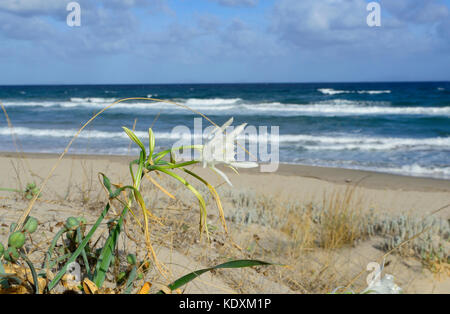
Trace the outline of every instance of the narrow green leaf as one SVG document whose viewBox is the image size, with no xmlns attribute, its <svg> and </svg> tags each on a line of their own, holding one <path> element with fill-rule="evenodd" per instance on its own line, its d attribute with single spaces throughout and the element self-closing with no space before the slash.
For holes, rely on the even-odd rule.
<svg viewBox="0 0 450 314">
<path fill-rule="evenodd" d="M 48 265 L 48 269 L 52 269 L 55 265 L 70 257 L 71 255 L 71 253 L 68 253 L 62 256 L 57 257 L 55 260 L 51 261 Z M 37 274 L 41 277 L 46 277 L 46 271 L 47 270 L 43 269 Z"/>
<path fill-rule="evenodd" d="M 132 141 L 136 143 L 141 149 L 144 153 L 145 156 L 146 149 L 145 151 L 145 146 L 143 144 L 132 131 L 125 127 L 122 127 L 123 129 Z"/>
<path fill-rule="evenodd" d="M 151 157 L 153 154 L 155 146 L 155 136 L 151 128 L 150 127 L 148 131 L 149 135 L 149 156 Z"/>
<path fill-rule="evenodd" d="M 127 189 L 135 190 L 133 186 L 126 185 L 128 186 L 124 186 L 117 189 L 109 196 L 111 199 L 115 198 L 119 196 L 121 192 Z"/>
<path fill-rule="evenodd" d="M 16 284 L 20 285 L 22 284 L 22 280 L 18 277 L 13 274 L 7 274 L 3 272 L 0 272 L 0 279 L 1 277 L 3 281 L 4 279 L 8 285 L 7 287 L 9 287 L 8 280 L 15 281 Z"/>
<path fill-rule="evenodd" d="M 172 291 L 177 289 L 188 283 L 198 277 L 204 273 L 215 269 L 238 268 L 243 268 L 257 266 L 276 265 L 271 263 L 255 260 L 236 260 L 225 263 L 209 268 L 198 270 L 188 274 L 178 279 L 168 286 Z M 163 294 L 163 291 L 159 291 L 158 294 Z"/>
<path fill-rule="evenodd" d="M 7 279 L 1 278 L 0 279 L 0 285 L 4 288 L 9 288 L 9 285 Z M 0 262 L 0 277 L 2 277 L 1 275 L 4 274 L 5 274 L 5 270 L 3 264 Z"/>
<path fill-rule="evenodd" d="M 189 146 L 181 146 L 179 147 L 166 150 L 153 155 L 152 158 L 154 159 L 155 163 L 159 162 L 164 156 L 174 151 L 178 151 L 186 149 L 195 149 L 200 150 L 204 147 L 201 145 L 191 145 Z"/>
<path fill-rule="evenodd" d="M 12 192 L 23 193 L 23 191 L 15 189 L 9 188 L 0 188 L 0 191 Z"/>
<path fill-rule="evenodd" d="M 117 224 L 110 234 L 103 247 L 96 265 L 95 276 L 94 274 L 93 282 L 100 288 L 103 284 L 106 277 L 106 274 L 110 266 L 119 237 L 123 223 L 124 218 L 128 211 L 128 207 L 124 207 L 120 217 Z"/>
<path fill-rule="evenodd" d="M 103 184 L 110 194 L 111 194 L 111 183 L 108 177 L 102 173 L 101 174 L 103 177 Z"/>
<path fill-rule="evenodd" d="M 128 276 L 127 282 L 126 283 L 126 287 L 124 293 L 125 294 L 130 294 L 131 292 L 132 286 L 133 288 L 133 283 L 136 278 L 137 274 L 137 267 L 135 266 L 134 265 Z"/>
<path fill-rule="evenodd" d="M 52 252 L 53 252 L 55 247 L 58 240 L 64 233 L 68 231 L 65 227 L 64 227 L 60 229 L 54 237 L 49 248 L 47 252 L 46 259 L 44 265 L 44 270 L 50 269 L 49 264 L 52 256 Z"/>
<path fill-rule="evenodd" d="M 225 216 L 221 202 L 219 195 L 214 187 L 210 184 L 204 179 L 198 175 L 191 171 L 182 167 L 180 169 L 192 176 L 204 184 L 209 189 L 212 196 L 214 198 L 216 202 L 216 206 L 217 206 L 224 230 L 228 233 L 228 231 L 226 225 Z"/>
<path fill-rule="evenodd" d="M 85 266 L 87 275 L 90 280 L 92 279 L 92 275 L 90 269 L 89 263 L 86 252 L 85 248 L 83 248 L 81 253 Z M 79 242 L 80 243 L 82 242 L 82 238 L 81 229 L 79 226 L 76 230 L 76 235 Z"/>
<path fill-rule="evenodd" d="M 40 294 L 39 288 L 38 277 L 34 266 L 32 263 L 24 253 L 20 252 L 21 257 L 24 259 L 30 269 L 32 276 L 34 284 L 35 290 L 35 294 Z"/>
<path fill-rule="evenodd" d="M 156 167 L 167 169 L 174 169 L 188 166 L 199 163 L 198 161 L 190 161 L 182 163 L 174 164 L 176 163 L 170 163 L 162 161 L 160 161 L 157 165 L 151 166 L 153 165 L 148 165 L 147 168 L 149 170 L 157 170 Z"/>
</svg>

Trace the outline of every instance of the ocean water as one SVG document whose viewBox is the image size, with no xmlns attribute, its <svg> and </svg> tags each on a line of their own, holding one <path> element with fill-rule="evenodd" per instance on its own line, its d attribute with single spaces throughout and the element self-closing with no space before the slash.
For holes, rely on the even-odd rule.
<svg viewBox="0 0 450 314">
<path fill-rule="evenodd" d="M 286 163 L 360 169 L 409 175 L 450 179 L 450 82 L 430 82 L 426 83 L 331 83 L 297 84 L 224 84 L 178 85 L 18 86 L 0 86 L 0 99 L 4 104 L 14 126 L 14 130 L 20 149 L 26 152 L 61 152 L 81 125 L 100 109 L 118 99 L 129 97 L 152 97 L 179 102 L 205 114 L 220 125 L 231 117 L 235 117 L 235 124 L 245 122 L 255 126 L 280 126 L 280 161 Z M 159 147 L 169 147 L 180 135 L 171 132 L 175 125 L 193 126 L 193 120 L 196 115 L 189 111 L 172 105 L 142 101 L 134 101 L 119 104 L 108 110 L 93 122 L 73 145 L 70 152 L 88 154 L 136 154 L 136 149 L 129 150 L 129 141 L 120 126 L 132 127 L 136 118 L 136 129 L 140 136 L 145 136 L 147 128 L 153 124 Z M 15 151 L 10 130 L 2 117 L 0 125 L 0 151 Z"/>
</svg>

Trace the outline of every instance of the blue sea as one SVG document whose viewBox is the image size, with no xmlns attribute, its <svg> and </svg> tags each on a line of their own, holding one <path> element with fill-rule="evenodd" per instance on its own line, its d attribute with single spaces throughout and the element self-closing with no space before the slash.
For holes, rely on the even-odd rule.
<svg viewBox="0 0 450 314">
<path fill-rule="evenodd" d="M 207 115 L 219 125 L 231 117 L 235 117 L 235 124 L 245 122 L 255 126 L 280 126 L 280 162 L 368 170 L 407 175 L 450 179 L 450 82 L 412 83 L 321 83 L 299 84 L 237 84 L 149 85 L 0 86 L 0 99 L 4 104 L 14 126 L 15 133 L 22 151 L 60 153 L 80 126 L 100 109 L 118 99 L 129 97 L 151 97 L 170 100 L 186 105 Z M 104 113 L 92 123 L 74 144 L 69 152 L 81 154 L 136 154 L 135 150 L 129 150 L 129 141 L 120 126 L 132 128 L 136 118 L 136 129 L 142 137 L 153 123 L 159 147 L 169 147 L 177 138 L 177 134 L 170 133 L 175 125 L 193 126 L 194 113 L 172 105 L 142 101 L 134 101 L 119 104 Z M 14 143 L 4 118 L 0 125 L 0 151 L 15 151 Z"/>
</svg>

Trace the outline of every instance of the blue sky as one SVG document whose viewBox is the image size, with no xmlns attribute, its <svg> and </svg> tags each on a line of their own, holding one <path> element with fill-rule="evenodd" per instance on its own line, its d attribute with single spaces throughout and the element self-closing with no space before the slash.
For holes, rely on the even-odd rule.
<svg viewBox="0 0 450 314">
<path fill-rule="evenodd" d="M 382 16 L 381 27 L 369 28 L 366 22 L 368 1 L 362 0 L 77 0 L 81 7 L 81 27 L 70 28 L 66 24 L 66 0 L 0 0 L 0 84 L 74 84 L 260 82 L 408 81 L 435 80 L 450 80 L 450 0 L 379 0 Z"/>
</svg>

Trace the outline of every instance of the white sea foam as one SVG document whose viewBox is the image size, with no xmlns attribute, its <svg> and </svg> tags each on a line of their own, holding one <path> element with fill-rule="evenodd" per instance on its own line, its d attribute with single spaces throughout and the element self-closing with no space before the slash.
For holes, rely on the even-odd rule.
<svg viewBox="0 0 450 314">
<path fill-rule="evenodd" d="M 450 137 L 419 138 L 404 138 L 382 137 L 358 136 L 331 134 L 327 136 L 300 134 L 281 134 L 278 139 L 281 144 L 300 146 L 309 150 L 399 150 L 397 149 L 412 150 L 424 149 L 431 150 L 437 150 L 450 149 Z M 77 133 L 76 129 L 69 130 L 57 129 L 36 129 L 25 127 L 16 127 L 13 132 L 19 137 L 23 136 L 63 138 L 71 138 Z M 85 130 L 80 134 L 79 138 L 102 139 L 118 139 L 116 138 L 128 139 L 127 135 L 122 131 L 112 132 L 93 130 Z M 191 139 L 191 133 L 155 132 L 155 135 L 158 139 L 165 140 Z M 250 142 L 274 140 L 276 139 L 271 137 L 266 138 L 249 135 L 245 135 Z M 0 129 L 0 135 L 6 136 L 10 136 L 11 131 L 7 126 Z M 135 131 L 136 135 L 140 138 L 148 138 L 148 133 L 144 131 Z M 201 137 L 200 133 L 196 136 Z"/>
<path fill-rule="evenodd" d="M 278 103 L 260 104 L 256 106 L 254 105 L 243 105 L 244 108 L 250 111 L 273 113 L 288 113 L 302 115 L 310 115 L 317 116 L 321 115 L 330 116 L 369 115 L 415 115 L 438 116 L 450 116 L 450 106 L 444 107 L 399 107 L 364 105 L 358 105 L 351 101 L 344 101 L 336 100 L 331 103 L 325 103 L 302 105 L 289 105 Z"/>
<path fill-rule="evenodd" d="M 76 107 L 99 108 L 99 109 L 111 104 L 120 99 L 116 98 L 106 98 L 94 97 L 82 98 L 74 97 L 67 101 L 52 101 L 48 100 L 44 101 L 11 101 L 5 102 L 5 106 L 14 106 L 33 107 L 37 106 L 48 107 L 64 107 L 71 108 Z M 233 105 L 242 100 L 238 98 L 228 99 L 217 98 L 209 99 L 199 99 L 193 98 L 191 99 L 180 99 L 170 100 L 191 107 L 222 110 L 224 105 Z M 112 108 L 139 109 L 170 109 L 177 108 L 171 104 L 162 102 L 142 101 L 128 101 L 126 102 L 118 103 Z M 157 94 L 153 95 L 148 94 L 147 97 L 149 98 L 158 96 Z M 234 108 L 229 106 L 225 108 Z"/>
<path fill-rule="evenodd" d="M 389 90 L 372 90 L 366 91 L 362 90 L 364 91 L 357 91 L 358 94 L 389 94 L 392 92 Z"/>
<path fill-rule="evenodd" d="M 193 99 L 178 100 L 179 103 L 200 111 L 208 113 L 217 111 L 229 115 L 269 115 L 292 116 L 298 115 L 315 116 L 351 116 L 374 115 L 413 115 L 436 116 L 450 116 L 450 106 L 442 107 L 424 107 L 420 106 L 412 107 L 392 107 L 389 102 L 375 101 L 354 101 L 338 99 L 312 104 L 284 104 L 279 102 L 257 103 L 250 103 L 238 98 L 230 99 L 215 98 L 213 99 Z M 72 98 L 72 101 L 41 101 L 23 102 L 19 101 L 5 102 L 5 106 L 10 106 L 37 107 L 35 106 L 50 107 L 57 106 L 65 108 L 78 108 L 101 109 L 115 101 L 115 98 Z M 168 103 L 152 102 L 127 102 L 119 103 L 110 109 L 133 110 L 162 111 L 166 114 L 193 114 L 188 110 L 180 108 Z"/>
<path fill-rule="evenodd" d="M 409 165 L 404 165 L 400 167 L 392 167 L 376 168 L 372 170 L 383 172 L 388 172 L 398 174 L 417 176 L 429 177 L 442 178 L 450 178 L 450 167 L 432 167 L 434 166 L 429 167 L 423 166 L 416 163 Z"/>
<path fill-rule="evenodd" d="M 36 129 L 25 127 L 15 127 L 13 130 L 15 135 L 20 136 L 44 137 L 61 138 L 69 138 L 74 136 L 78 130 L 74 129 L 70 130 L 64 129 Z M 124 132 L 108 132 L 93 130 L 85 130 L 78 136 L 81 138 L 99 138 L 97 139 L 108 138 L 119 137 L 128 138 Z M 5 127 L 0 129 L 0 135 L 8 136 L 11 135 L 11 130 Z M 138 135 L 144 135 L 143 133 Z"/>
<path fill-rule="evenodd" d="M 106 98 L 96 97 L 78 98 L 75 97 L 70 99 L 72 103 L 98 103 L 102 104 L 107 103 L 111 103 L 117 100 L 116 98 Z"/>
<path fill-rule="evenodd" d="M 20 137 L 39 137 L 62 138 L 71 138 L 79 131 L 75 129 L 36 129 L 25 127 L 14 127 L 14 134 Z M 98 139 L 115 139 L 120 138 L 125 139 L 129 139 L 125 132 L 117 131 L 113 132 L 94 130 L 85 130 L 77 137 L 81 138 Z M 172 140 L 177 140 L 182 138 L 187 139 L 191 139 L 191 133 L 162 132 L 155 132 L 155 136 L 159 139 Z M 12 131 L 8 127 L 4 127 L 0 129 L 0 136 L 10 136 Z M 140 138 L 148 138 L 148 132 L 144 131 L 135 131 L 135 134 Z"/>
<path fill-rule="evenodd" d="M 343 94 L 347 93 L 351 93 L 351 91 L 340 90 L 336 90 L 327 88 L 321 88 L 323 89 L 318 89 L 318 91 L 324 94 L 329 95 Z"/>
<path fill-rule="evenodd" d="M 183 102 L 187 105 L 190 106 L 201 106 L 206 105 L 210 106 L 231 105 L 238 103 L 239 102 L 243 100 L 239 98 L 224 99 L 222 98 L 206 99 L 202 99 L 192 98 L 190 99 L 185 100 L 187 101 L 180 100 Z"/>
<path fill-rule="evenodd" d="M 336 90 L 329 88 L 320 88 L 322 89 L 318 89 L 318 91 L 326 95 L 348 94 L 358 93 L 359 94 L 373 94 L 371 95 L 380 94 L 389 94 L 392 92 L 389 90 L 364 90 L 354 91 L 340 90 Z"/>
<path fill-rule="evenodd" d="M 344 136 L 334 135 L 326 136 L 304 135 L 280 135 L 280 141 L 281 145 L 286 144 L 297 146 L 307 150 L 316 151 L 326 150 L 339 151 L 353 150 L 360 151 L 388 151 L 401 150 L 405 151 L 424 150 L 436 150 L 434 151 L 450 150 L 450 137 L 444 137 L 424 138 L 420 139 L 414 138 L 373 137 L 363 136 Z"/>
<path fill-rule="evenodd" d="M 425 166 L 417 163 L 395 166 L 397 165 L 374 166 L 370 164 L 354 162 L 354 161 L 325 162 L 317 159 L 310 160 L 296 159 L 290 164 L 298 164 L 339 168 L 353 169 L 371 171 L 412 176 L 425 177 L 429 177 L 445 179 L 450 179 L 450 167 L 446 166 Z"/>
</svg>

